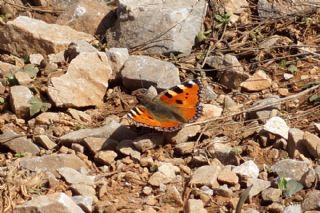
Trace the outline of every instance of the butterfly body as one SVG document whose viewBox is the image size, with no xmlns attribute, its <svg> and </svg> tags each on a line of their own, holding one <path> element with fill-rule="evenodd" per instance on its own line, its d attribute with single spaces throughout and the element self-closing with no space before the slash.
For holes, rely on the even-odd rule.
<svg viewBox="0 0 320 213">
<path fill-rule="evenodd" d="M 171 88 L 161 93 L 157 96 L 153 98 L 145 97 L 141 97 L 139 98 L 141 105 L 134 107 L 128 114 L 129 119 L 131 119 L 135 124 L 147 127 L 154 128 L 161 131 L 174 131 L 181 128 L 185 123 L 189 123 L 194 121 L 201 116 L 202 112 L 201 100 L 203 88 L 202 83 L 198 80 L 191 80 Z"/>
</svg>

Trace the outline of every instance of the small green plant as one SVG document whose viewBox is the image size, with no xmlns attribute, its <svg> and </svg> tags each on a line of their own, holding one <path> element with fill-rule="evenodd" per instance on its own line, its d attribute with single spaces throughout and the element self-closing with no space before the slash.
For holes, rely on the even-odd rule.
<svg viewBox="0 0 320 213">
<path fill-rule="evenodd" d="M 18 152 L 14 154 L 14 157 L 19 158 L 25 157 L 26 156 L 25 153 L 19 152 Z"/>
<path fill-rule="evenodd" d="M 313 103 L 318 104 L 320 103 L 320 94 L 316 94 L 312 95 L 309 99 L 309 101 Z"/>
<path fill-rule="evenodd" d="M 278 64 L 280 68 L 285 69 L 286 69 L 287 65 L 288 62 L 286 60 L 282 59 L 279 63 L 280 64 Z"/>
<path fill-rule="evenodd" d="M 293 74 L 297 74 L 295 73 L 299 70 L 298 69 L 295 65 L 291 64 L 290 64 L 287 69 L 289 69 L 287 70 Z"/>
<path fill-rule="evenodd" d="M 303 185 L 300 183 L 292 179 L 288 180 L 285 178 L 284 177 L 280 177 L 278 181 L 278 188 L 281 189 L 285 197 L 290 197 L 297 192 L 303 189 Z"/>
<path fill-rule="evenodd" d="M 230 21 L 231 14 L 230 14 L 227 12 L 226 12 L 222 15 L 215 15 L 215 20 L 217 21 L 218 25 L 227 25 Z"/>
<path fill-rule="evenodd" d="M 6 79 L 10 86 L 17 85 L 18 85 L 18 82 L 16 78 L 13 74 L 8 74 L 6 77 Z"/>
<path fill-rule="evenodd" d="M 208 39 L 209 34 L 210 36 L 211 30 L 207 30 L 209 31 L 201 31 L 197 34 L 196 39 L 196 43 L 200 43 Z"/>
<path fill-rule="evenodd" d="M 30 108 L 29 106 L 30 114 L 31 118 L 34 115 L 40 112 L 46 112 L 51 106 L 51 104 L 50 103 L 46 103 L 42 101 L 39 97 L 35 96 L 34 96 L 29 100 Z"/>
</svg>

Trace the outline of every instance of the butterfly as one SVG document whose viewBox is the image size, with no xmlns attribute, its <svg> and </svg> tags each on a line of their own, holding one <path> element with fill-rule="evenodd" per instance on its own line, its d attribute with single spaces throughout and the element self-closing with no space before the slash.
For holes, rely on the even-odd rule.
<svg viewBox="0 0 320 213">
<path fill-rule="evenodd" d="M 183 83 L 175 86 L 167 90 L 162 92 L 154 98 L 143 96 L 137 97 L 141 105 L 136 106 L 128 112 L 127 116 L 131 121 L 138 126 L 142 126 L 146 127 L 153 128 L 159 131 L 171 132 L 182 128 L 185 123 L 190 123 L 196 121 L 202 114 L 203 109 L 202 106 L 202 102 L 203 86 L 200 80 L 190 80 Z"/>
</svg>

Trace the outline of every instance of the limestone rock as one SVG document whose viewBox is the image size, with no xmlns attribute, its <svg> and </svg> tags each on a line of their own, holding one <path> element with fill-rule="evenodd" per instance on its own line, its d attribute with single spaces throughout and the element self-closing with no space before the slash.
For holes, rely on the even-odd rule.
<svg viewBox="0 0 320 213">
<path fill-rule="evenodd" d="M 218 187 L 219 185 L 217 181 L 217 178 L 221 169 L 222 169 L 220 165 L 211 165 L 209 166 L 204 166 L 200 167 L 196 170 L 194 172 L 191 178 L 190 183 L 192 185 L 205 185 L 211 187 Z"/>
<path fill-rule="evenodd" d="M 130 90 L 134 90 L 142 87 L 147 88 L 151 86 L 155 86 L 156 88 L 163 89 L 167 89 L 172 87 L 180 83 L 178 67 L 177 69 L 172 63 L 163 61 L 146 56 L 130 56 L 126 61 L 123 68 L 121 72 L 122 80 L 123 85 Z"/>
<path fill-rule="evenodd" d="M 35 142 L 39 145 L 49 150 L 53 149 L 56 145 L 57 147 L 57 144 L 51 140 L 48 136 L 44 135 L 38 135 L 34 137 Z"/>
<path fill-rule="evenodd" d="M 30 105 L 29 102 L 30 100 L 33 96 L 31 92 L 28 88 L 29 87 L 21 86 L 12 86 L 10 89 L 10 104 L 12 109 L 17 116 L 17 117 L 21 118 L 25 118 L 29 117 L 29 109 Z"/>
<path fill-rule="evenodd" d="M 295 128 L 290 128 L 288 134 L 288 138 L 287 149 L 289 157 L 293 158 L 298 155 L 298 153 L 304 154 L 304 156 L 307 152 L 307 151 L 303 143 L 304 132 L 302 130 Z"/>
<path fill-rule="evenodd" d="M 108 50 L 106 50 L 106 54 L 109 59 L 110 60 L 113 73 L 113 78 L 117 78 L 121 77 L 120 74 L 121 69 L 123 68 L 124 64 L 129 57 L 129 53 L 127 48 L 111 48 Z"/>
<path fill-rule="evenodd" d="M 96 0 L 92 1 L 84 0 L 80 0 L 78 1 L 73 1 L 73 3 L 67 7 L 67 8 L 58 18 L 56 22 L 57 24 L 70 26 L 72 28 L 78 31 L 88 33 L 92 35 L 105 33 L 106 30 L 112 20 L 110 15 L 113 8 L 107 5 L 105 2 Z"/>
<path fill-rule="evenodd" d="M 54 77 L 50 79 L 51 83 L 51 86 L 49 86 L 48 91 L 49 96 L 57 107 L 81 107 L 101 105 L 104 96 L 108 85 L 108 81 L 112 73 L 111 66 L 108 59 L 105 54 L 101 53 L 89 52 L 84 52 L 79 54 L 76 58 L 72 60 L 68 68 L 67 73 L 59 77 Z"/>
<path fill-rule="evenodd" d="M 87 168 L 86 164 L 75 155 L 71 154 L 50 154 L 52 155 L 47 155 L 39 157 L 28 158 L 24 158 L 19 162 L 20 166 L 26 169 L 28 169 L 32 171 L 49 171 L 55 175 L 59 174 L 55 171 L 59 168 L 65 167 L 69 167 L 78 170 L 82 167 Z"/>
<path fill-rule="evenodd" d="M 271 85 L 272 81 L 268 75 L 263 71 L 261 70 L 259 70 L 256 72 L 250 77 L 245 81 L 240 84 L 240 86 L 250 92 L 254 92 L 263 90 L 269 88 Z"/>
<path fill-rule="evenodd" d="M 95 176 L 88 176 L 80 173 L 76 170 L 72 168 L 68 167 L 57 168 L 58 173 L 70 184 L 79 184 L 90 185 L 94 185 Z"/>
<path fill-rule="evenodd" d="M 289 128 L 286 123 L 282 118 L 276 116 L 269 119 L 264 126 L 264 130 L 273 134 L 278 135 L 282 137 L 287 140 L 288 138 L 288 134 Z"/>
<path fill-rule="evenodd" d="M 95 156 L 95 160 L 101 163 L 109 165 L 113 162 L 114 162 L 115 158 L 117 157 L 117 153 L 111 150 L 108 150 L 104 151 L 99 151 Z"/>
<path fill-rule="evenodd" d="M 313 191 L 309 191 L 305 197 L 303 202 L 302 204 L 302 208 L 304 211 L 309 210 L 319 210 L 320 208 L 320 191 L 318 190 L 311 190 Z"/>
<path fill-rule="evenodd" d="M 204 207 L 204 205 L 202 201 L 203 200 L 189 199 L 187 204 L 186 211 L 184 212 L 189 213 L 207 213 L 207 211 Z"/>
<path fill-rule="evenodd" d="M 304 134 L 303 139 L 303 143 L 306 148 L 311 156 L 315 158 L 320 158 L 320 138 L 317 136 L 313 134 L 306 131 Z"/>
<path fill-rule="evenodd" d="M 232 171 L 242 176 L 250 177 L 253 178 L 257 178 L 259 174 L 259 170 L 258 166 L 253 162 L 255 161 L 249 160 L 236 167 L 232 169 Z"/>
<path fill-rule="evenodd" d="M 53 193 L 55 194 L 42 195 L 35 197 L 31 200 L 26 202 L 21 205 L 19 205 L 15 208 L 13 212 L 16 213 L 30 213 L 34 212 L 43 213 L 54 212 L 75 213 L 84 213 L 80 207 L 74 203 L 72 199 L 64 193 Z"/>
<path fill-rule="evenodd" d="M 0 40 L 2 41 L 0 44 L 0 49 L 4 50 L 16 55 L 29 55 L 33 53 L 37 53 L 45 55 L 52 53 L 57 53 L 67 48 L 71 41 L 80 40 L 93 41 L 94 37 L 89 34 L 81 32 L 76 31 L 67 26 L 65 26 L 54 24 L 47 24 L 46 22 L 25 16 L 18 16 L 15 20 L 6 22 L 7 24 L 0 26 Z"/>
<path fill-rule="evenodd" d="M 249 78 L 249 74 L 246 73 L 238 60 L 235 56 L 228 54 L 224 55 L 220 55 L 212 56 L 208 57 L 206 63 L 213 68 L 218 70 L 217 75 L 218 80 L 219 78 L 219 83 L 223 84 L 224 85 L 230 89 L 237 89 L 240 85 L 240 83 Z"/>
<path fill-rule="evenodd" d="M 171 141 L 170 142 L 177 144 L 186 142 L 189 138 L 193 137 L 198 133 L 199 133 L 201 129 L 200 125 L 191 125 L 193 126 L 188 126 L 184 127 L 176 133 L 167 133 L 166 136 L 167 139 Z"/>
<path fill-rule="evenodd" d="M 152 54 L 172 53 L 182 53 L 189 54 L 194 43 L 194 39 L 200 30 L 201 28 L 202 20 L 206 12 L 206 2 L 203 0 L 198 1 L 194 0 L 187 0 L 165 1 L 158 0 L 154 1 L 147 0 L 133 1 L 119 0 L 117 7 L 117 14 L 118 18 L 113 28 L 108 31 L 107 38 L 109 45 L 115 47 L 128 47 L 126 48 L 140 47 L 144 52 Z"/>
</svg>

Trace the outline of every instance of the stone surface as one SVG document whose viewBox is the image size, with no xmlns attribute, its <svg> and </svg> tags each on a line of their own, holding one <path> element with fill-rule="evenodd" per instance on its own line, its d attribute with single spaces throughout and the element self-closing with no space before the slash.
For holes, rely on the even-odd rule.
<svg viewBox="0 0 320 213">
<path fill-rule="evenodd" d="M 7 63 L 0 61 L 0 76 L 4 76 L 17 72 L 20 68 L 21 67 L 8 63 Z"/>
<path fill-rule="evenodd" d="M 290 205 L 285 208 L 283 212 L 284 213 L 301 213 L 303 212 L 300 204 L 292 204 L 294 205 Z"/>
<path fill-rule="evenodd" d="M 111 138 L 120 141 L 126 139 L 131 139 L 136 138 L 136 133 L 120 124 L 118 119 L 112 116 L 108 117 L 107 117 L 105 121 L 103 126 L 101 127 L 89 129 L 82 129 L 75 131 L 69 133 L 59 138 L 59 141 L 64 144 L 78 143 L 82 143 L 84 139 L 84 138 L 91 137 L 103 138 L 107 139 Z"/>
<path fill-rule="evenodd" d="M 288 133 L 287 148 L 288 153 L 289 157 L 293 158 L 297 156 L 300 153 L 305 155 L 307 152 L 306 148 L 304 146 L 303 141 L 304 133 L 302 130 L 295 128 L 290 128 Z"/>
<path fill-rule="evenodd" d="M 29 60 L 31 64 L 38 65 L 40 65 L 42 61 L 44 58 L 41 54 L 30 54 L 29 56 Z"/>
<path fill-rule="evenodd" d="M 195 147 L 195 142 L 186 142 L 184 143 L 180 143 L 175 146 L 175 152 L 181 155 L 183 155 L 192 153 Z"/>
<path fill-rule="evenodd" d="M 304 134 L 303 139 L 303 143 L 306 148 L 311 156 L 314 158 L 320 158 L 320 138 L 314 134 L 311 133 L 306 131 Z"/>
<path fill-rule="evenodd" d="M 279 161 L 271 167 L 271 170 L 276 173 L 281 177 L 291 178 L 292 179 L 298 181 L 302 183 L 304 182 L 304 177 L 309 170 L 309 167 L 307 162 L 289 159 L 284 159 Z"/>
<path fill-rule="evenodd" d="M 193 126 L 188 126 L 184 127 L 176 133 L 170 133 L 166 135 L 166 138 L 170 140 L 171 143 L 173 143 L 177 144 L 182 143 L 188 141 L 189 138 L 193 137 L 198 133 L 199 133 L 201 129 L 200 125 L 191 125 Z"/>
<path fill-rule="evenodd" d="M 198 123 L 199 122 L 211 119 L 218 117 L 220 117 L 222 115 L 223 109 L 220 107 L 213 104 L 203 104 L 203 111 L 202 116 L 198 119 Z"/>
<path fill-rule="evenodd" d="M 38 135 L 34 137 L 35 143 L 45 148 L 46 149 L 50 150 L 57 146 L 57 144 L 50 139 L 47 135 Z"/>
<path fill-rule="evenodd" d="M 86 212 L 92 212 L 93 208 L 93 198 L 89 196 L 85 196 L 77 195 L 79 196 L 74 196 L 73 195 L 72 200 Z"/>
<path fill-rule="evenodd" d="M 27 85 L 32 82 L 32 79 L 31 79 L 29 74 L 23 71 L 19 71 L 14 74 L 14 75 L 17 80 L 18 84 L 21 85 Z"/>
<path fill-rule="evenodd" d="M 121 69 L 123 68 L 124 64 L 129 57 L 129 53 L 127 48 L 111 48 L 108 50 L 106 50 L 106 54 L 109 59 L 110 60 L 113 74 L 113 78 L 117 78 L 116 79 L 121 77 L 120 74 Z"/>
<path fill-rule="evenodd" d="M 133 159 L 140 160 L 141 156 L 141 153 L 135 149 L 133 145 L 133 141 L 131 140 L 123 140 L 116 146 L 116 150 L 117 150 L 121 153 L 128 156 L 131 156 Z"/>
<path fill-rule="evenodd" d="M 94 187 L 89 185 L 81 184 L 72 184 L 71 186 L 71 190 L 75 193 L 73 194 L 79 195 L 93 197 L 91 198 L 96 199 L 95 195 L 96 193 Z"/>
<path fill-rule="evenodd" d="M 194 40 L 201 28 L 201 24 L 206 12 L 206 2 L 203 0 L 198 1 L 194 0 L 160 1 L 162 0 L 151 1 L 149 0 L 134 1 L 120 0 L 117 6 L 117 14 L 118 18 L 113 28 L 110 29 L 107 35 L 108 44 L 113 47 L 125 47 L 130 48 L 137 47 L 147 53 L 155 54 L 170 53 L 182 53 L 189 54 L 194 43 Z"/>
<path fill-rule="evenodd" d="M 275 202 L 273 203 L 267 207 L 267 211 L 269 212 L 276 213 L 283 213 L 284 209 L 284 206 L 280 203 Z"/>
<path fill-rule="evenodd" d="M 126 61 L 122 70 L 121 71 L 122 83 L 127 89 L 134 90 L 142 87 L 147 88 L 153 86 L 159 89 L 167 89 L 172 87 L 180 83 L 178 67 L 177 69 L 172 63 L 149 57 L 150 56 L 130 56 Z"/>
<path fill-rule="evenodd" d="M 241 85 L 239 84 L 249 78 L 249 74 L 246 73 L 238 60 L 235 56 L 228 54 L 225 55 L 211 56 L 207 59 L 206 63 L 210 66 L 219 71 L 217 73 L 217 78 L 219 82 L 230 89 L 237 89 Z"/>
<path fill-rule="evenodd" d="M 18 16 L 15 20 L 6 22 L 7 24 L 0 26 L 0 40 L 2 41 L 0 44 L 0 49 L 11 53 L 17 55 L 29 55 L 33 53 L 37 53 L 45 55 L 52 53 L 57 53 L 67 48 L 71 41 L 80 40 L 93 41 L 94 37 L 89 34 L 81 32 L 76 31 L 67 26 L 65 26 L 54 24 L 48 24 L 43 21 L 31 18 L 24 16 Z"/>
<path fill-rule="evenodd" d="M 282 193 L 281 189 L 275 188 L 268 188 L 262 191 L 262 198 L 264 201 L 277 202 L 278 202 L 282 194 Z"/>
<path fill-rule="evenodd" d="M 67 73 L 59 77 L 54 77 L 50 79 L 51 85 L 48 89 L 48 93 L 50 97 L 54 103 L 56 107 L 77 107 L 96 106 L 102 104 L 105 93 L 108 86 L 108 81 L 112 73 L 111 66 L 108 59 L 105 54 L 101 53 L 89 52 L 84 52 L 79 54 L 76 58 L 72 60 L 68 67 Z"/>
<path fill-rule="evenodd" d="M 233 168 L 232 171 L 242 176 L 250 177 L 253 178 L 257 178 L 259 174 L 259 170 L 258 166 L 253 162 L 255 161 L 250 160 L 245 162 L 240 165 Z"/>
<path fill-rule="evenodd" d="M 264 190 L 271 186 L 271 182 L 269 181 L 264 180 L 256 178 L 249 178 L 247 182 L 247 187 L 252 186 L 251 190 L 249 192 L 249 197 L 251 198 L 256 195 L 257 195 Z"/>
<path fill-rule="evenodd" d="M 179 192 L 175 186 L 169 185 L 166 191 L 166 196 L 165 194 L 164 202 L 169 203 L 174 203 L 180 206 L 183 206 L 184 203 L 181 196 Z"/>
<path fill-rule="evenodd" d="M 108 140 L 104 138 L 94 137 L 87 137 L 83 139 L 83 145 L 93 154 L 95 154 L 103 148 L 108 142 Z"/>
<path fill-rule="evenodd" d="M 204 207 L 204 205 L 202 201 L 202 200 L 193 199 L 189 199 L 186 207 L 186 213 L 207 213 L 207 211 Z"/>
<path fill-rule="evenodd" d="M 223 168 L 221 172 L 219 174 L 217 178 L 217 179 L 219 182 L 227 184 L 233 186 L 237 184 L 238 184 L 239 180 L 238 176 L 229 168 L 225 167 L 226 168 Z"/>
<path fill-rule="evenodd" d="M 95 176 L 89 176 L 82 174 L 76 170 L 72 168 L 68 167 L 57 168 L 58 173 L 70 184 L 81 184 L 90 185 L 94 185 Z"/>
<path fill-rule="evenodd" d="M 271 133 L 282 137 L 287 140 L 288 138 L 288 134 L 289 128 L 286 123 L 283 119 L 277 116 L 269 119 L 266 123 L 263 128 L 264 130 Z"/>
<path fill-rule="evenodd" d="M 229 0 L 227 1 L 222 1 L 221 3 L 223 4 L 224 12 L 226 12 L 231 15 L 230 18 L 230 22 L 235 23 L 239 18 L 245 12 L 245 8 L 249 7 L 249 5 L 247 1 L 245 0 Z"/>
<path fill-rule="evenodd" d="M 43 195 L 36 197 L 35 196 L 32 200 L 28 201 L 21 205 L 19 205 L 15 208 L 13 212 L 16 213 L 30 213 L 34 212 L 43 213 L 55 212 L 72 213 L 84 213 L 84 211 L 77 205 L 74 202 L 70 197 L 63 193 L 52 193 L 54 194 Z"/>
<path fill-rule="evenodd" d="M 252 92 L 261 91 L 270 87 L 272 82 L 272 81 L 268 75 L 263 71 L 262 70 L 258 70 L 250 77 L 245 81 L 240 84 L 241 87 L 250 92 Z"/>
<path fill-rule="evenodd" d="M 78 40 L 70 43 L 68 47 L 63 53 L 64 59 L 66 59 L 69 63 L 81 53 L 88 52 L 93 52 L 98 53 L 99 51 L 89 43 L 87 41 L 83 40 Z M 57 63 L 61 62 L 59 58 Z M 58 55 L 57 57 L 59 57 Z"/>
<path fill-rule="evenodd" d="M 157 133 L 149 133 L 151 134 L 146 134 L 140 137 L 139 137 L 133 141 L 133 144 L 135 148 L 141 152 L 146 152 L 146 151 L 154 148 L 163 144 L 164 142 L 164 138 L 163 134 Z"/>
<path fill-rule="evenodd" d="M 316 10 L 317 9 L 313 6 L 319 3 L 319 0 L 306 0 L 284 1 L 277 1 L 259 0 L 257 6 L 258 6 L 258 10 L 259 16 L 264 18 L 273 17 L 273 18 L 280 17 L 289 16 L 295 14 L 299 14 L 303 13 L 306 14 Z"/>
<path fill-rule="evenodd" d="M 93 35 L 98 34 L 103 34 L 111 23 L 109 22 L 113 21 L 110 13 L 113 7 L 108 6 L 105 2 L 96 0 L 92 1 L 82 0 L 77 1 L 73 1 L 71 5 L 67 7 L 67 8 L 58 18 L 56 22 L 57 24 L 69 26 L 78 31 L 85 32 Z"/>
<path fill-rule="evenodd" d="M 0 144 L 2 140 L 3 141 L 6 141 L 2 144 L 11 150 L 16 153 L 30 153 L 33 155 L 37 155 L 40 151 L 40 149 L 35 145 L 31 139 L 27 139 L 29 138 L 23 136 L 21 137 L 14 138 L 10 140 L 10 138 L 17 136 L 19 134 L 17 134 L 12 131 L 6 131 L 1 135 L 0 136 Z"/>
<path fill-rule="evenodd" d="M 304 211 L 309 210 L 320 210 L 320 191 L 318 190 L 312 190 L 307 193 L 302 203 L 302 208 Z"/>
<path fill-rule="evenodd" d="M 70 108 L 67 111 L 72 117 L 73 118 L 79 121 L 87 122 L 91 122 L 91 119 L 90 115 L 89 115 L 86 113 L 82 111 Z"/>
<path fill-rule="evenodd" d="M 201 186 L 201 185 L 205 185 L 211 187 L 218 187 L 219 185 L 217 181 L 217 178 L 221 170 L 222 169 L 220 165 L 207 165 L 209 166 L 204 166 L 200 167 L 194 171 L 194 172 L 189 183 L 192 185 Z"/>
<path fill-rule="evenodd" d="M 33 96 L 31 92 L 28 87 L 22 86 L 12 86 L 10 89 L 10 104 L 13 111 L 17 116 L 19 118 L 25 118 L 29 117 L 29 109 L 30 105 L 29 102 L 30 100 Z"/>
<path fill-rule="evenodd" d="M 157 172 L 156 172 L 149 178 L 148 183 L 152 185 L 153 186 L 159 186 L 162 184 L 170 183 L 176 179 L 176 173 L 180 171 L 180 169 L 170 163 L 162 163 L 162 165 L 160 165 Z"/>
<path fill-rule="evenodd" d="M 55 175 L 59 174 L 55 171 L 59 168 L 65 167 L 69 167 L 78 170 L 82 167 L 87 168 L 86 164 L 75 155 L 71 154 L 50 154 L 52 155 L 47 155 L 39 157 L 27 158 L 23 158 L 19 163 L 21 167 L 28 169 L 32 171 L 49 171 Z"/>
<path fill-rule="evenodd" d="M 100 151 L 94 156 L 95 160 L 103 164 L 107 164 L 108 165 L 112 164 L 117 156 L 117 153 L 111 150 L 106 150 L 108 151 Z"/>
</svg>

